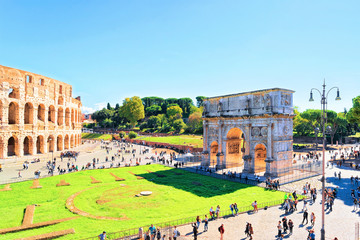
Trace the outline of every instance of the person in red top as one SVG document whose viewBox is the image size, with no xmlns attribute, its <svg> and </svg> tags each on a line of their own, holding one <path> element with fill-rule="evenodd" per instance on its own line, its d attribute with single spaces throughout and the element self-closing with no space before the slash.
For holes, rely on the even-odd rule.
<svg viewBox="0 0 360 240">
<path fill-rule="evenodd" d="M 223 224 L 219 227 L 218 231 L 219 229 L 220 235 L 220 240 L 223 240 L 224 230 L 225 232 L 224 228 L 224 224 Z"/>
</svg>

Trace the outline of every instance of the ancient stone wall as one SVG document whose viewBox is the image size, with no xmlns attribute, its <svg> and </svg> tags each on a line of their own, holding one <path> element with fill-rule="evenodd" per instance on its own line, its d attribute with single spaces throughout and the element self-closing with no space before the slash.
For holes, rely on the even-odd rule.
<svg viewBox="0 0 360 240">
<path fill-rule="evenodd" d="M 293 91 L 284 89 L 270 89 L 257 91 L 210 98 L 204 100 L 203 124 L 204 128 L 204 151 L 207 161 L 207 165 L 216 165 L 229 168 L 240 166 L 244 166 L 244 172 L 254 173 L 265 172 L 267 176 L 277 177 L 279 170 L 291 166 L 292 152 L 293 105 Z"/>
<path fill-rule="evenodd" d="M 68 84 L 43 76 L 25 71 L 7 67 L 0 65 L 0 158 L 7 158 L 13 156 L 18 156 L 39 154 L 57 151 L 61 151 L 78 146 L 81 142 L 81 105 L 80 97 L 76 98 L 72 98 L 72 86 Z"/>
</svg>

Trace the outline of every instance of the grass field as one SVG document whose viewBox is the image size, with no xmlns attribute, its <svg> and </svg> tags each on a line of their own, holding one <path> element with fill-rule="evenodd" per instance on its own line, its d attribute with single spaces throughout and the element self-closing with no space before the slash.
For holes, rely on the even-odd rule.
<svg viewBox="0 0 360 240">
<path fill-rule="evenodd" d="M 34 223 L 70 217 L 80 216 L 69 211 L 65 205 L 67 199 L 73 194 L 83 190 L 74 200 L 75 206 L 81 210 L 96 216 L 121 218 L 125 220 L 102 220 L 81 216 L 76 219 L 46 227 L 2 235 L 0 239 L 12 239 L 37 235 L 72 228 L 76 231 L 75 235 L 64 236 L 58 239 L 78 239 L 99 235 L 104 229 L 108 232 L 114 232 L 126 229 L 188 217 L 207 213 L 210 207 L 220 205 L 222 210 L 228 210 L 230 204 L 236 202 L 239 206 L 249 206 L 255 199 L 260 203 L 282 199 L 284 194 L 280 192 L 271 191 L 258 187 L 221 180 L 159 165 L 146 165 L 144 166 L 84 171 L 46 178 L 40 180 L 41 189 L 29 189 L 33 181 L 28 181 L 11 184 L 12 191 L 0 192 L 0 214 L 2 221 L 0 221 L 0 229 L 18 226 L 21 224 L 26 206 L 33 204 L 41 205 L 35 208 Z M 145 197 L 135 197 L 140 191 L 152 191 L 153 195 Z M 61 178 L 72 185 L 70 186 L 56 187 Z M 91 184 L 90 175 L 103 182 L 98 184 Z M 115 182 L 111 172 L 126 181 Z M 138 179 L 133 175 L 128 172 L 130 171 L 145 178 Z M 148 170 L 154 172 L 149 174 Z"/>
<path fill-rule="evenodd" d="M 97 139 L 108 140 L 112 140 L 112 135 L 108 134 L 104 134 L 90 133 L 82 133 L 82 138 L 85 139 Z"/>
<path fill-rule="evenodd" d="M 194 135 L 180 135 L 178 136 L 156 137 L 146 137 L 140 136 L 135 139 L 139 139 L 147 141 L 173 144 L 178 145 L 190 145 L 197 148 L 203 147 L 203 143 L 202 136 Z"/>
</svg>

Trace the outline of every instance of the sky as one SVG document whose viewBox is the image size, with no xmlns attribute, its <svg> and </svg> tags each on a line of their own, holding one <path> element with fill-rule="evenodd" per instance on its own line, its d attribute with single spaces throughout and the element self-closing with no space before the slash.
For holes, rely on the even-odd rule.
<svg viewBox="0 0 360 240">
<path fill-rule="evenodd" d="M 114 0 L 51 0 L 0 0 L 0 65 L 26 70 L 65 82 L 73 86 L 73 97 L 81 96 L 83 112 L 87 113 L 103 108 L 109 101 L 113 106 L 128 97 L 136 96 L 180 97 L 190 97 L 203 96 L 209 97 L 277 87 L 294 90 L 294 106 L 298 106 L 301 111 L 320 108 L 320 94 L 314 93 L 315 102 L 308 102 L 311 87 L 321 89 L 325 78 L 328 89 L 335 86 L 340 88 L 341 101 L 335 101 L 336 91 L 329 92 L 328 108 L 339 112 L 352 107 L 352 99 L 360 94 L 358 86 L 360 82 L 360 1 L 297 1 L 255 0 L 251 1 L 229 0 L 185 0 L 181 1 L 155 0 Z"/>
</svg>

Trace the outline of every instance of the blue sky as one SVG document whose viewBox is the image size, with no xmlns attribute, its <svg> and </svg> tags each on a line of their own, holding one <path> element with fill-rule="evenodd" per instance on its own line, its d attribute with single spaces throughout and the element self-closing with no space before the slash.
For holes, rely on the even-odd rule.
<svg viewBox="0 0 360 240">
<path fill-rule="evenodd" d="M 301 111 L 310 108 L 320 108 L 320 98 L 316 94 L 314 103 L 308 103 L 309 92 L 312 87 L 320 88 L 325 77 L 329 87 L 340 86 L 342 101 L 334 102 L 336 91 L 330 94 L 329 109 L 341 111 L 352 106 L 351 99 L 359 95 L 360 71 L 360 1 L 272 1 L 268 0 L 258 1 L 197 0 L 181 1 L 134 1 L 83 0 L 70 1 L 64 0 L 40 1 L 0 0 L 0 64 L 41 74 L 73 85 L 74 97 L 81 96 L 85 111 L 90 111 L 105 106 L 107 102 L 114 104 L 134 95 L 141 96 L 180 97 L 213 96 L 276 87 L 287 88 L 297 91 L 294 95 L 294 105 L 299 106 Z"/>
</svg>

